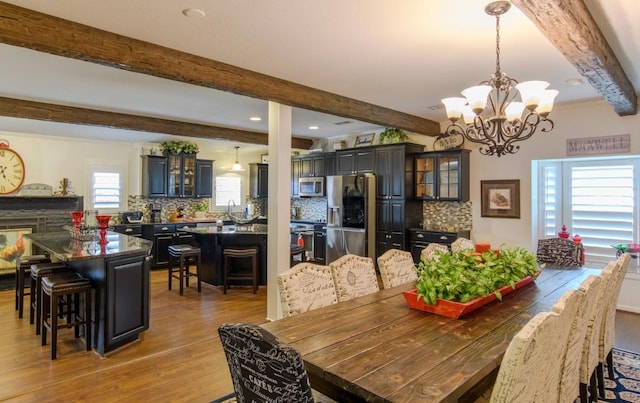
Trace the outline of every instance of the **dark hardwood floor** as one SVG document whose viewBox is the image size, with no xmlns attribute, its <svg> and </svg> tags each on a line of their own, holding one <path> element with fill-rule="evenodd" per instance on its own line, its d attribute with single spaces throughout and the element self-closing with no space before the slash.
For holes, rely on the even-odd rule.
<svg viewBox="0 0 640 403">
<path fill-rule="evenodd" d="M 45 401 L 79 401 L 102 402 L 128 401 L 187 402 L 209 402 L 232 391 L 232 384 L 217 332 L 218 326 L 225 322 L 241 322 L 264 323 L 266 315 L 266 289 L 262 286 L 255 296 L 249 287 L 233 287 L 225 296 L 221 289 L 204 285 L 200 295 L 193 286 L 180 298 L 177 290 L 167 291 L 166 271 L 160 270 L 151 273 L 151 325 L 141 340 L 102 357 L 92 352 L 84 352 L 84 342 L 73 338 L 71 330 L 63 331 L 58 340 L 58 359 L 51 362 L 49 346 L 40 346 L 40 338 L 35 336 L 33 325 L 29 325 L 28 310 L 24 319 L 18 319 L 14 306 L 14 290 L 0 291 L 0 401 L 24 402 Z M 616 329 L 617 347 L 640 353 L 640 315 L 618 311 Z"/>
</svg>

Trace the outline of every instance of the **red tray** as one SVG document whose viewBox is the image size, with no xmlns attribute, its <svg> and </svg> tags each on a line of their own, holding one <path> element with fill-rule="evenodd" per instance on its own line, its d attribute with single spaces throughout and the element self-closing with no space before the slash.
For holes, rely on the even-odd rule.
<svg viewBox="0 0 640 403">
<path fill-rule="evenodd" d="M 468 302 L 464 303 L 438 299 L 436 305 L 428 305 L 422 299 L 418 299 L 416 289 L 408 291 L 403 291 L 405 299 L 410 308 L 432 313 L 453 318 L 458 318 L 475 310 L 497 299 L 494 292 L 484 297 L 479 297 Z M 534 281 L 534 277 L 528 276 L 515 283 L 515 289 L 521 288 Z M 499 289 L 503 297 L 515 290 L 509 284 Z"/>
</svg>

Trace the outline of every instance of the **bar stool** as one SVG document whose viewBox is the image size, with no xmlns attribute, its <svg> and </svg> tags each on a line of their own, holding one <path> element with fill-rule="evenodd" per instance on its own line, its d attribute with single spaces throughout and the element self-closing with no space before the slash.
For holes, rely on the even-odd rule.
<svg viewBox="0 0 640 403">
<path fill-rule="evenodd" d="M 194 276 L 197 278 L 197 292 L 201 292 L 200 262 L 201 256 L 201 252 L 200 248 L 185 244 L 179 244 L 168 246 L 169 256 L 168 279 L 168 289 L 172 290 L 172 279 L 174 278 L 179 279 L 179 295 L 183 295 L 183 279 L 187 287 L 189 287 L 189 277 Z M 196 273 L 190 271 L 190 264 L 196 265 Z M 178 260 L 178 267 L 174 268 L 175 261 Z M 178 273 L 177 277 L 174 273 Z"/>
<path fill-rule="evenodd" d="M 299 255 L 300 257 L 300 262 L 304 262 L 305 260 L 305 247 L 303 246 L 292 244 L 290 247 L 290 266 L 294 266 L 295 262 L 295 257 Z"/>
<path fill-rule="evenodd" d="M 33 293 L 33 288 L 28 292 L 24 291 L 27 285 L 26 279 L 29 274 L 31 265 L 38 263 L 47 263 L 51 261 L 48 255 L 34 255 L 30 256 L 21 256 L 16 263 L 15 284 L 15 308 L 18 312 L 18 317 L 22 319 L 24 308 L 24 297 Z"/>
<path fill-rule="evenodd" d="M 91 351 L 92 344 L 91 331 L 91 285 L 89 280 L 76 273 L 63 273 L 42 277 L 42 346 L 46 345 L 47 332 L 51 331 L 51 360 L 56 359 L 58 329 L 74 327 L 74 337 L 79 338 L 79 327 L 84 325 L 86 351 Z M 59 323 L 59 316 L 57 300 L 61 297 L 65 297 L 69 302 L 71 298 L 73 302 L 67 304 L 65 323 Z M 84 312 L 80 315 L 80 294 L 83 298 Z"/>
<path fill-rule="evenodd" d="M 245 248 L 226 248 L 223 252 L 224 259 L 223 268 L 223 292 L 225 295 L 228 288 L 228 280 L 252 280 L 253 286 L 253 293 L 256 294 L 258 286 L 257 259 L 258 247 L 247 247 Z M 232 271 L 230 260 L 234 258 L 239 259 L 247 258 L 251 258 L 251 272 L 239 271 Z"/>
<path fill-rule="evenodd" d="M 41 327 L 41 310 L 42 278 L 49 275 L 56 274 L 68 273 L 72 272 L 72 269 L 62 262 L 55 262 L 53 263 L 44 263 L 32 264 L 30 268 L 30 286 L 31 290 L 30 297 L 30 325 L 35 323 L 36 329 L 36 335 L 40 335 Z"/>
</svg>

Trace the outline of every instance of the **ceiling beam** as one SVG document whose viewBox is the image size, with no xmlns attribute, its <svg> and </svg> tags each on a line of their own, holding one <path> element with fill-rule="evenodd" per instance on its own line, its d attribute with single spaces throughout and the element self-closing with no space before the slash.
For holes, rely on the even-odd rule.
<svg viewBox="0 0 640 403">
<path fill-rule="evenodd" d="M 617 58 L 582 0 L 512 0 L 513 4 L 517 6 L 541 31 L 568 60 L 611 105 L 620 116 L 637 114 L 637 95 L 630 81 Z"/>
<path fill-rule="evenodd" d="M 12 117 L 75 124 L 97 126 L 146 132 L 161 133 L 187 137 L 238 142 L 264 145 L 268 145 L 268 135 L 264 133 L 176 121 L 157 118 L 95 110 L 54 104 L 0 97 L 0 115 Z M 313 140 L 304 138 L 292 137 L 292 148 L 299 149 L 307 149 L 311 148 Z"/>
<path fill-rule="evenodd" d="M 439 123 L 423 118 L 280 79 L 191 54 L 116 34 L 6 3 L 0 1 L 0 42 L 52 54 L 100 64 L 133 72 L 140 73 L 280 103 L 291 106 L 381 125 L 400 128 L 415 133 L 436 136 L 441 132 Z"/>
</svg>

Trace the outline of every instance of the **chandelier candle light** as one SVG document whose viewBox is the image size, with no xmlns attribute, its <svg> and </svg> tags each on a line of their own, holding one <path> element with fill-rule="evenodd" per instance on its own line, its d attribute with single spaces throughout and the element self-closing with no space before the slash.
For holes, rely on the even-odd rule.
<svg viewBox="0 0 640 403">
<path fill-rule="evenodd" d="M 485 145 L 478 150 L 485 155 L 496 155 L 500 157 L 505 154 L 515 154 L 520 148 L 514 143 L 531 138 L 540 124 L 542 132 L 552 131 L 554 124 L 548 117 L 558 90 L 547 90 L 549 83 L 542 81 L 529 81 L 521 83 L 500 71 L 500 16 L 508 11 L 511 6 L 510 1 L 493 1 L 484 8 L 486 13 L 496 17 L 496 71 L 488 81 L 481 82 L 480 85 L 465 89 L 462 94 L 466 98 L 456 97 L 441 99 L 451 123 L 445 130 L 446 136 L 462 135 L 469 141 Z M 519 92 L 522 102 L 515 101 Z M 462 116 L 463 122 L 459 122 Z"/>
</svg>

